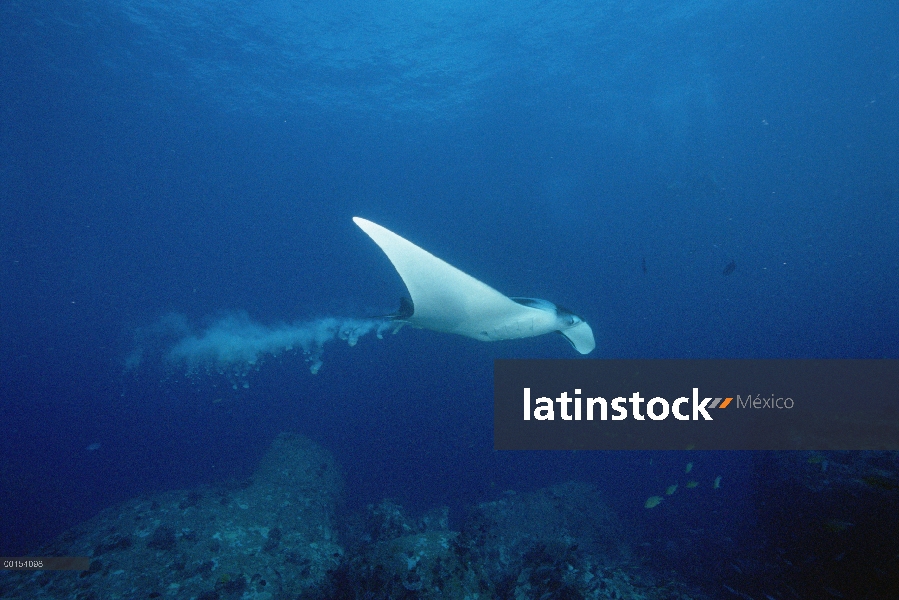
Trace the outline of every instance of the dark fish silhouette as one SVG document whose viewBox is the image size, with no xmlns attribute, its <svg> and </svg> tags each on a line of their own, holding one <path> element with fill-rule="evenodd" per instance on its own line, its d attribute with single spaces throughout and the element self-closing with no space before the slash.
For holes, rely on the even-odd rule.
<svg viewBox="0 0 899 600">
<path fill-rule="evenodd" d="M 727 276 L 731 274 L 735 271 L 736 267 L 736 265 L 735 260 L 731 260 L 726 266 L 723 271 L 723 276 Z"/>
<path fill-rule="evenodd" d="M 642 271 L 645 275 L 648 272 L 647 265 L 645 257 L 643 257 L 642 260 Z"/>
</svg>

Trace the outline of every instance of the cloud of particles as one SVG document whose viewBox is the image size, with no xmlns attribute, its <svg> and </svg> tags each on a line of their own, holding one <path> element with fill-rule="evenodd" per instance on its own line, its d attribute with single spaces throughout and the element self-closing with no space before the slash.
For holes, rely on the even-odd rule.
<svg viewBox="0 0 899 600">
<path fill-rule="evenodd" d="M 201 327 L 194 327 L 184 315 L 166 314 L 151 326 L 138 329 L 135 335 L 135 343 L 125 362 L 125 370 L 133 370 L 150 361 L 162 361 L 169 368 L 174 367 L 190 375 L 202 373 L 216 373 L 242 377 L 257 367 L 264 358 L 292 351 L 302 351 L 311 373 L 316 374 L 323 365 L 322 357 L 325 344 L 334 340 L 342 340 L 354 347 L 360 338 L 372 332 L 381 340 L 385 332 L 397 333 L 403 323 L 382 319 L 362 319 L 339 317 L 329 317 L 274 326 L 265 325 L 254 321 L 244 312 L 226 314 Z"/>
</svg>

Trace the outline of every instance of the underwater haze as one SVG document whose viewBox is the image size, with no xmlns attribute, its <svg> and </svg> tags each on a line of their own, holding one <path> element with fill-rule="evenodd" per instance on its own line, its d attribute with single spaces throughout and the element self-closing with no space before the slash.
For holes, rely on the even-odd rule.
<svg viewBox="0 0 899 600">
<path fill-rule="evenodd" d="M 729 0 L 502 0 L 486 1 L 306 0 L 4 0 L 0 16 L 0 556 L 26 556 L 105 508 L 161 491 L 223 485 L 249 478 L 278 434 L 293 431 L 324 447 L 341 467 L 346 514 L 390 499 L 414 515 L 445 505 L 457 529 L 472 506 L 577 480 L 594 486 L 631 532 L 628 542 L 647 568 L 675 575 L 696 598 L 895 597 L 897 579 L 864 572 L 898 570 L 896 545 L 864 546 L 867 533 L 899 526 L 899 455 L 799 455 L 799 467 L 865 484 L 861 492 L 829 497 L 812 485 L 803 516 L 825 509 L 823 547 L 798 529 L 779 539 L 793 501 L 784 484 L 797 474 L 787 455 L 741 452 L 500 452 L 492 450 L 494 358 L 580 358 L 560 335 L 487 343 L 443 333 L 384 325 L 406 291 L 390 261 L 351 220 L 357 215 L 383 225 L 505 294 L 550 299 L 589 321 L 597 341 L 590 358 L 899 358 L 899 4 L 892 2 Z M 803 567 L 840 575 L 823 583 Z M 702 567 L 721 556 L 718 570 Z"/>
</svg>

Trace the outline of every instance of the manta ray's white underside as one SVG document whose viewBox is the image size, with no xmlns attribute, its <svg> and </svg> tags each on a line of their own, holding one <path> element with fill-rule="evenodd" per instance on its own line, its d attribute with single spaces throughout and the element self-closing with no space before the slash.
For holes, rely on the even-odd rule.
<svg viewBox="0 0 899 600">
<path fill-rule="evenodd" d="M 545 300 L 523 298 L 511 299 L 382 226 L 359 217 L 354 217 L 354 221 L 386 254 L 403 280 L 410 294 L 413 306 L 412 314 L 404 314 L 399 318 L 417 327 L 462 335 L 483 341 L 516 339 L 557 332 L 565 336 L 576 350 L 585 355 L 596 347 L 591 327 L 578 316 Z"/>
</svg>

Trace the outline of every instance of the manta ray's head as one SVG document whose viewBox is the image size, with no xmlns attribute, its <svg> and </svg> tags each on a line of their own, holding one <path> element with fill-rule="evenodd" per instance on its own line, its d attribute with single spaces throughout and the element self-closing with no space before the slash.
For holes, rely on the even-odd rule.
<svg viewBox="0 0 899 600">
<path fill-rule="evenodd" d="M 590 353 L 595 347 L 595 342 L 592 330 L 586 322 L 579 316 L 566 308 L 556 305 L 556 314 L 560 326 L 558 333 L 562 334 L 571 344 L 578 351 L 583 354 Z"/>
<path fill-rule="evenodd" d="M 560 322 L 566 329 L 575 326 L 580 323 L 584 322 L 583 319 L 568 309 L 564 307 L 547 302 L 548 304 L 552 304 L 555 308 L 555 312 Z"/>
<path fill-rule="evenodd" d="M 558 330 L 571 344 L 580 354 L 587 354 L 595 348 L 595 341 L 592 330 L 588 324 L 581 317 L 562 307 L 557 306 L 556 309 L 558 319 L 563 327 Z"/>
<path fill-rule="evenodd" d="M 595 342 L 592 330 L 588 324 L 579 316 L 568 309 L 543 299 L 513 297 L 514 301 L 523 305 L 553 313 L 556 317 L 556 331 L 565 337 L 574 348 L 581 354 L 587 354 L 595 348 Z"/>
</svg>

